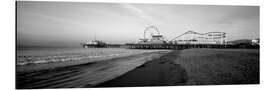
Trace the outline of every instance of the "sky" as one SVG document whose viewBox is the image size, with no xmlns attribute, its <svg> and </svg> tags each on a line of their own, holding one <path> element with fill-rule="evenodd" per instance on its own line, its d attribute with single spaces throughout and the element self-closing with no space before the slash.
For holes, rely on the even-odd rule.
<svg viewBox="0 0 270 90">
<path fill-rule="evenodd" d="M 138 41 L 139 38 L 143 38 L 144 30 L 147 27 L 151 25 L 158 27 L 159 32 L 169 40 L 190 30 L 201 33 L 214 32 L 226 32 L 226 41 L 241 39 L 250 39 L 259 38 L 259 11 L 260 13 L 259 6 L 252 6 L 208 5 L 192 5 L 170 4 L 148 4 L 114 3 L 102 3 L 80 2 L 52 2 L 30 1 L 17 1 L 16 8 L 17 9 L 16 14 L 17 45 L 22 46 L 58 47 L 79 47 L 82 42 L 95 39 L 102 40 L 108 43 L 119 44 L 134 42 Z"/>
</svg>

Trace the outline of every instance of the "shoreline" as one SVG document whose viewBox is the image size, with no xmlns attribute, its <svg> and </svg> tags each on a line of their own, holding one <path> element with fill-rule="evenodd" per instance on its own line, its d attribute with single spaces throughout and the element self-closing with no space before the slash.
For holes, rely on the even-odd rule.
<svg viewBox="0 0 270 90">
<path fill-rule="evenodd" d="M 114 79 L 100 84 L 94 87 L 130 87 L 149 86 L 163 86 L 180 85 L 184 85 L 188 78 L 186 70 L 179 64 L 176 64 L 175 59 L 178 58 L 179 54 L 182 51 L 178 50 L 177 50 L 170 52 L 154 60 L 152 60 L 140 66 L 125 74 Z M 86 88 L 88 88 L 87 85 Z"/>
<path fill-rule="evenodd" d="M 153 58 L 158 58 L 164 54 L 169 52 L 167 51 L 157 51 L 159 52 L 154 52 L 138 54 L 129 56 L 113 58 L 111 59 L 97 62 L 93 62 L 82 64 L 64 67 L 62 67 L 51 69 L 27 72 L 17 72 L 16 75 L 16 87 L 18 88 L 25 89 L 46 88 L 78 88 L 86 86 L 95 86 L 95 85 L 115 78 L 126 73 L 127 72 L 143 64 L 148 61 L 155 59 Z"/>
<path fill-rule="evenodd" d="M 153 50 L 148 50 L 150 51 L 144 50 L 145 51 L 134 50 L 134 52 L 130 53 L 132 52 L 128 52 L 126 53 L 120 54 L 113 56 L 107 56 L 96 58 L 86 58 L 79 60 L 60 61 L 50 62 L 44 63 L 40 63 L 24 65 L 16 65 L 16 72 L 31 72 L 43 70 L 55 69 L 56 68 L 67 67 L 77 65 L 89 63 L 104 61 L 112 59 L 117 58 L 127 57 L 135 55 L 144 54 L 155 52 L 162 51 L 162 50 L 155 51 Z M 169 51 L 168 49 L 167 51 Z M 111 55 L 113 55 L 112 53 Z"/>
</svg>

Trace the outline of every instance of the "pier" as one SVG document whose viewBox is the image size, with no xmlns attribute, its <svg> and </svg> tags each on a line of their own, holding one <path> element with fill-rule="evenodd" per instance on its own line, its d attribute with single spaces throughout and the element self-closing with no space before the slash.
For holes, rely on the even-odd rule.
<svg viewBox="0 0 270 90">
<path fill-rule="evenodd" d="M 172 44 L 127 44 L 127 46 L 125 47 L 132 49 L 170 49 L 179 50 L 191 48 L 228 48 L 227 45 L 215 45 L 199 44 L 195 45 L 195 44 L 184 45 L 174 44 L 176 45 Z"/>
<path fill-rule="evenodd" d="M 180 50 L 184 49 L 197 48 L 209 48 L 222 49 L 229 48 L 227 49 L 234 48 L 239 48 L 252 49 L 259 48 L 259 46 L 257 45 L 231 45 L 219 44 L 221 45 L 213 44 L 126 44 L 126 46 L 124 47 L 131 49 L 165 49 Z"/>
<path fill-rule="evenodd" d="M 81 46 L 84 48 L 123 48 L 126 46 L 122 44 L 110 44 L 98 45 L 84 44 Z"/>
<path fill-rule="evenodd" d="M 252 48 L 259 48 L 259 44 L 245 43 L 235 44 L 228 42 L 224 41 L 226 40 L 226 33 L 224 32 L 214 32 L 200 33 L 193 31 L 190 30 L 170 40 L 167 39 L 162 36 L 164 35 L 161 34 L 156 26 L 148 26 L 144 31 L 144 37 L 137 43 L 127 43 L 125 47 L 131 49 L 168 49 L 179 50 L 193 48 L 214 48 L 218 49 L 218 48 L 222 49 L 227 48 L 247 48 L 245 49 Z M 151 30 L 157 33 L 154 34 L 152 31 L 150 38 L 146 38 L 146 35 L 148 31 L 150 31 Z"/>
<path fill-rule="evenodd" d="M 134 43 L 118 44 L 108 44 L 100 40 L 94 40 L 91 42 L 87 42 L 80 44 L 85 48 L 118 48 L 137 49 L 168 49 L 179 50 L 193 48 L 213 48 L 217 49 L 234 48 L 239 48 L 252 49 L 259 48 L 259 40 L 255 41 L 253 40 L 248 43 L 237 43 L 237 44 L 226 41 L 226 33 L 224 32 L 211 32 L 201 33 L 193 31 L 190 30 L 171 39 L 166 38 L 161 34 L 156 26 L 149 26 L 145 28 L 143 38 L 140 38 L 138 42 Z M 147 32 L 148 34 L 150 30 L 151 36 L 147 38 Z"/>
</svg>

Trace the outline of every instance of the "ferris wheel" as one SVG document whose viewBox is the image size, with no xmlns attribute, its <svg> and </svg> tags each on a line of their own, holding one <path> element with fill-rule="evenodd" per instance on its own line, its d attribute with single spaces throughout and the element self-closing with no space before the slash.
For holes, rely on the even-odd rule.
<svg viewBox="0 0 270 90">
<path fill-rule="evenodd" d="M 160 35 L 160 33 L 157 27 L 152 25 L 147 27 L 146 27 L 144 31 L 144 39 L 147 39 L 147 35 L 146 35 L 150 30 L 154 30 L 157 34 L 158 35 Z M 153 33 L 150 34 L 153 35 Z"/>
</svg>

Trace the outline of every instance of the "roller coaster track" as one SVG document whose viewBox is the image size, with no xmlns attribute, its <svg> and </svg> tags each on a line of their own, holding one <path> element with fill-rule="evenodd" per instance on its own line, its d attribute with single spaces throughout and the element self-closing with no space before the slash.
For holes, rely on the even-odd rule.
<svg viewBox="0 0 270 90">
<path fill-rule="evenodd" d="M 204 35 L 208 35 L 219 34 L 215 36 L 219 36 L 219 35 L 224 37 L 219 37 L 221 38 L 225 38 L 225 34 L 227 33 L 221 32 L 212 32 L 204 33 L 200 33 L 193 31 L 188 31 L 170 40 L 171 41 L 175 40 L 176 39 L 187 34 L 191 34 Z M 207 38 L 205 37 L 197 37 L 200 38 Z"/>
</svg>

